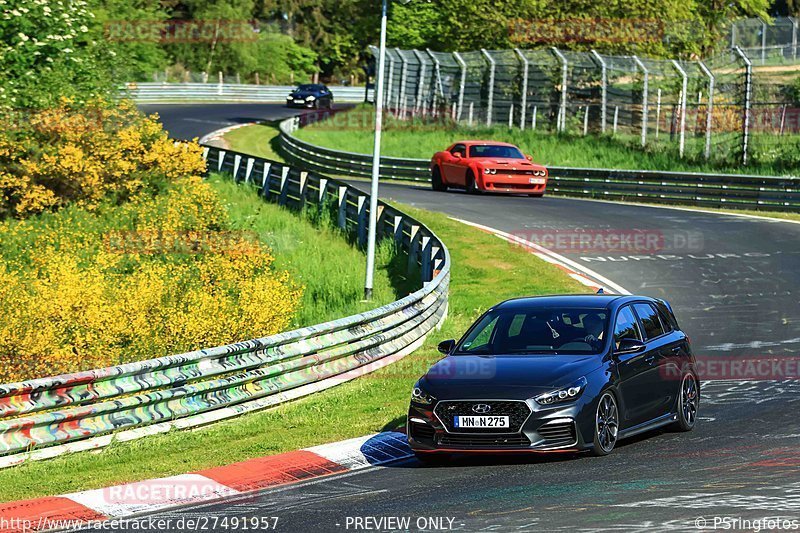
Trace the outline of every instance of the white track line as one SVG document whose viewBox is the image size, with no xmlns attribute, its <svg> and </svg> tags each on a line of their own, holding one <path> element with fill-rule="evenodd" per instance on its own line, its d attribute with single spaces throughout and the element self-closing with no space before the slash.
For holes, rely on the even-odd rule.
<svg viewBox="0 0 800 533">
<path fill-rule="evenodd" d="M 449 217 L 450 219 L 494 234 L 511 243 L 520 245 L 535 250 L 533 253 L 545 261 L 559 265 L 568 270 L 572 271 L 576 271 L 592 279 L 601 286 L 613 290 L 616 294 L 627 295 L 633 294 L 623 287 L 598 273 L 576 262 L 539 245 L 535 243 L 495 228 L 453 217 Z M 587 284 L 585 281 L 579 280 L 582 283 Z"/>
</svg>

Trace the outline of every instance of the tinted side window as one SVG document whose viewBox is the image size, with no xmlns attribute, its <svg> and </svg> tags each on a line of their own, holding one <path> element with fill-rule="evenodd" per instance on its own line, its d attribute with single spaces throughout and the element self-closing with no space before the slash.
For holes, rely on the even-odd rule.
<svg viewBox="0 0 800 533">
<path fill-rule="evenodd" d="M 460 153 L 462 157 L 466 157 L 466 149 L 465 145 L 461 144 L 456 144 L 450 151 L 451 154 Z"/>
<path fill-rule="evenodd" d="M 617 348 L 619 347 L 619 343 L 622 339 L 629 338 L 640 340 L 642 340 L 642 338 L 636 318 L 630 306 L 625 306 L 618 313 L 614 333 L 614 341 Z"/>
<path fill-rule="evenodd" d="M 635 310 L 641 321 L 645 333 L 646 339 L 651 339 L 664 334 L 664 330 L 658 313 L 655 308 L 648 304 L 634 304 Z"/>
</svg>

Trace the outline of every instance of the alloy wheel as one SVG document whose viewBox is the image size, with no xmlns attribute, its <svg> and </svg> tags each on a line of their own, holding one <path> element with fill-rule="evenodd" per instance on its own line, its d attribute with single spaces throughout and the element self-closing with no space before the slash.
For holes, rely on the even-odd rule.
<svg viewBox="0 0 800 533">
<path fill-rule="evenodd" d="M 604 452 L 609 453 L 614 447 L 617 440 L 619 421 L 617 405 L 613 395 L 607 392 L 599 400 L 596 417 L 596 427 L 597 441 Z"/>
<path fill-rule="evenodd" d="M 681 409 L 683 418 L 687 426 L 694 426 L 697 416 L 699 399 L 697 383 L 692 374 L 688 374 L 684 377 L 681 389 Z"/>
</svg>

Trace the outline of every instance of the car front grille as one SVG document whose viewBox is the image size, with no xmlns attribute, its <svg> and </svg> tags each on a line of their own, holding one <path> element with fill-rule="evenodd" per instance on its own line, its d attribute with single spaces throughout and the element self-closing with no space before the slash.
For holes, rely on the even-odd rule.
<svg viewBox="0 0 800 533">
<path fill-rule="evenodd" d="M 442 401 L 435 407 L 434 412 L 450 433 L 494 433 L 519 433 L 523 424 L 530 414 L 530 409 L 524 401 L 492 401 L 471 400 L 467 401 Z M 454 427 L 454 416 L 473 416 L 478 415 L 471 408 L 477 404 L 486 404 L 490 406 L 490 411 L 481 414 L 496 416 L 509 416 L 509 428 L 470 428 L 466 429 Z"/>
<path fill-rule="evenodd" d="M 465 434 L 444 434 L 440 439 L 438 444 L 443 447 L 464 448 L 483 448 L 522 447 L 529 447 L 531 442 L 524 434 L 508 435 Z"/>
<path fill-rule="evenodd" d="M 548 447 L 568 446 L 576 443 L 576 429 L 573 421 L 547 423 L 538 429 L 538 433 L 545 440 L 539 444 Z"/>
</svg>

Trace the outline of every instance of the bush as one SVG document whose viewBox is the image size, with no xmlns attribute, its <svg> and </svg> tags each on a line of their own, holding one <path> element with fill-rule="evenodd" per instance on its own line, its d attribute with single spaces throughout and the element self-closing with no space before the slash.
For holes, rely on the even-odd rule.
<svg viewBox="0 0 800 533">
<path fill-rule="evenodd" d="M 73 205 L 53 214 L 47 213 L 21 221 L 7 220 L 0 227 L 0 382 L 21 380 L 157 357 L 277 333 L 290 326 L 303 290 L 290 281 L 287 273 L 272 270 L 273 257 L 269 249 L 247 235 L 219 232 L 229 227 L 227 210 L 211 186 L 197 178 L 177 179 L 166 191 L 154 197 L 140 197 L 120 206 L 104 201 L 92 213 Z"/>
<path fill-rule="evenodd" d="M 10 216 L 20 218 L 73 203 L 90 209 L 96 207 L 103 198 L 110 197 L 118 202 L 156 192 L 165 184 L 185 175 L 199 175 L 204 169 L 200 146 L 192 143 L 176 145 L 169 139 L 156 118 L 142 116 L 129 101 L 110 103 L 97 101 L 87 106 L 79 106 L 63 99 L 57 107 L 37 110 L 7 110 L 2 112 L 3 126 L 0 136 L 0 219 Z"/>
</svg>

